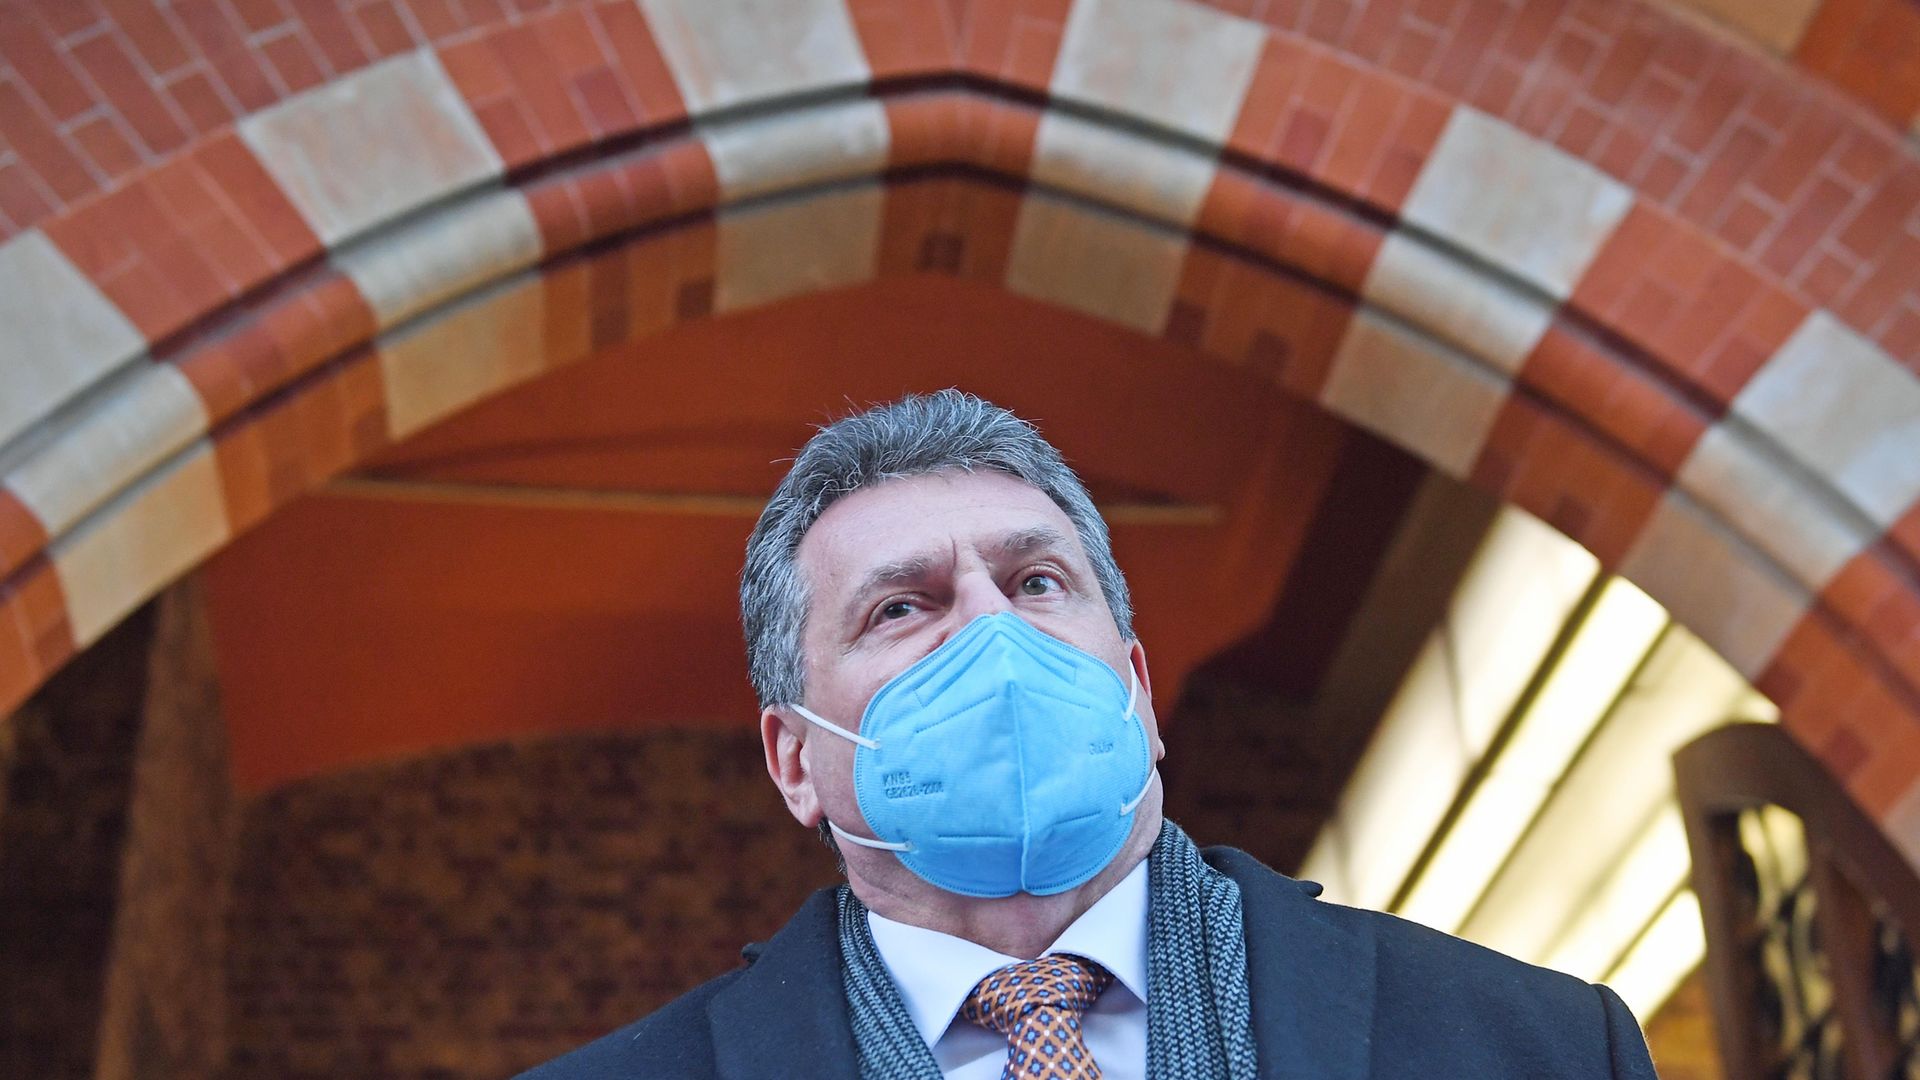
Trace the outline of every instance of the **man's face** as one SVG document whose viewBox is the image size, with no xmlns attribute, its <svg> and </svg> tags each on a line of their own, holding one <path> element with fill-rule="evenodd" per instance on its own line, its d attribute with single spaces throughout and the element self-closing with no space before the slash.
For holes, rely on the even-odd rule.
<svg viewBox="0 0 1920 1080">
<path fill-rule="evenodd" d="M 1142 648 L 1122 639 L 1071 522 L 1053 501 L 1029 484 L 1002 473 L 953 471 L 883 482 L 836 501 L 813 525 L 798 548 L 798 566 L 812 593 L 802 645 L 806 661 L 805 706 L 829 720 L 856 730 L 868 701 L 881 686 L 982 615 L 1012 611 L 1036 628 L 1104 660 L 1125 683 L 1130 665 L 1142 684 L 1137 705 L 1157 761 L 1162 755 Z M 808 735 L 803 749 L 809 778 L 824 815 L 847 830 L 870 836 L 852 790 L 853 745 L 842 739 Z"/>
</svg>

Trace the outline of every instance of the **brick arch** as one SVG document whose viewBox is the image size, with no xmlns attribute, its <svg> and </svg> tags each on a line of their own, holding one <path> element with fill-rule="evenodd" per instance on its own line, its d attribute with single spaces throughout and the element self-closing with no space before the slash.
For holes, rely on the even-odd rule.
<svg viewBox="0 0 1920 1080">
<path fill-rule="evenodd" d="M 1605 159 L 1624 132 L 1658 143 L 1667 115 L 1626 109 L 1589 155 L 1570 151 L 1441 89 L 1301 35 L 1194 6 L 1047 2 L 979 4 L 957 29 L 941 7 L 807 0 L 760 22 L 732 6 L 600 0 L 396 56 L 248 115 L 108 193 L 83 200 L 0 246 L 0 312 L 42 364 L 0 408 L 0 704 L 14 702 L 151 592 L 299 493 L 452 410 L 605 345 L 693 318 L 898 272 L 978 277 L 1270 371 L 1276 381 L 1547 518 L 1654 593 L 1782 703 L 1787 723 L 1912 850 L 1920 847 L 1920 523 L 1920 391 L 1907 342 L 1912 151 L 1862 164 L 1878 129 L 1842 111 L 1816 180 L 1855 179 L 1843 217 L 1796 202 L 1749 244 L 1649 173 L 1624 176 Z M 1852 233 L 1892 221 L 1895 235 L 1833 275 L 1806 258 L 1840 259 Z M 1725 189 L 1807 188 L 1791 159 Z M 1762 70 L 1760 91 L 1821 106 L 1824 92 Z M 1693 193 L 1726 161 L 1694 162 Z"/>
</svg>

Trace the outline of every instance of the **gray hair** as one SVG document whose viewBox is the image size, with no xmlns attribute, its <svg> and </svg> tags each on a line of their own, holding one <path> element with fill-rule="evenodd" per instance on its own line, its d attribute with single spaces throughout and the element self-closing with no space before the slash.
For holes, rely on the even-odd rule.
<svg viewBox="0 0 1920 1080">
<path fill-rule="evenodd" d="M 810 595 L 796 565 L 797 550 L 806 532 L 830 504 L 864 487 L 891 480 L 951 470 L 993 469 L 1024 481 L 1049 497 L 1073 524 L 1122 639 L 1133 640 L 1128 587 L 1112 553 L 1107 527 L 1081 480 L 1032 424 L 974 395 L 949 388 L 930 395 L 915 395 L 841 419 L 818 430 L 802 449 L 761 514 L 749 540 L 741 586 L 741 606 L 751 681 L 763 707 L 800 702 L 804 687 L 802 640 Z"/>
</svg>

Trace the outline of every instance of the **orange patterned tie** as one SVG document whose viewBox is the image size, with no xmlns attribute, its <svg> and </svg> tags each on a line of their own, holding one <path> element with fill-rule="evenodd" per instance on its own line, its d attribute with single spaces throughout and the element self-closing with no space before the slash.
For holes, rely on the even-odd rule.
<svg viewBox="0 0 1920 1080">
<path fill-rule="evenodd" d="M 1102 1073 L 1085 1044 L 1080 1019 L 1114 977 L 1096 962 L 1068 954 L 1055 954 L 1006 966 L 992 973 L 975 986 L 958 1013 L 963 1019 L 1005 1035 L 1010 1047 L 1001 1080 L 1099 1080 Z"/>
</svg>

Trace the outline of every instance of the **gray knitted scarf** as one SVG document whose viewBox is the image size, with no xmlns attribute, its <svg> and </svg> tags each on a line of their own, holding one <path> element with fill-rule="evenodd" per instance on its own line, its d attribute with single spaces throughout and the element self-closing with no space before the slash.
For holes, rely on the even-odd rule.
<svg viewBox="0 0 1920 1080">
<path fill-rule="evenodd" d="M 1206 864 L 1187 834 L 1168 821 L 1150 853 L 1147 1076 L 1153 1080 L 1255 1080 L 1257 1055 L 1251 1023 L 1240 891 L 1236 883 Z M 845 885 L 837 893 L 843 979 L 863 1080 L 941 1080 L 941 1073 L 927 1044 L 921 1039 L 876 948 L 865 908 Z"/>
</svg>

